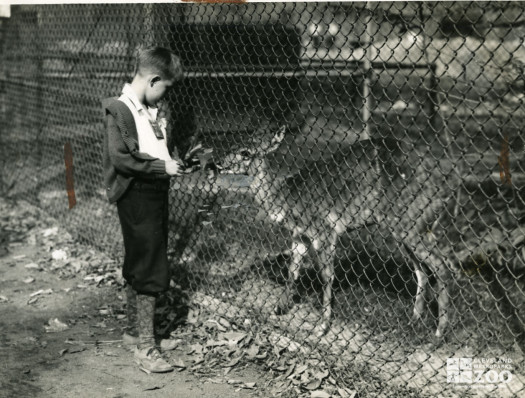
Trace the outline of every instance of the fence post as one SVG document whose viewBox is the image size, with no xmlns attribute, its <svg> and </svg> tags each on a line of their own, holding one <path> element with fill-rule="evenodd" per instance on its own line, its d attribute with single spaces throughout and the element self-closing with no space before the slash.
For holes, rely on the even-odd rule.
<svg viewBox="0 0 525 398">
<path fill-rule="evenodd" d="M 364 100 L 363 104 L 362 115 L 364 127 L 362 139 L 367 140 L 371 138 L 370 129 L 370 123 L 372 103 L 370 86 L 371 80 L 371 76 L 373 72 L 372 65 L 373 54 L 372 40 L 372 11 L 369 6 L 368 1 L 364 8 L 366 16 L 365 24 L 366 26 L 363 39 L 363 45 L 365 49 L 363 63 L 362 67 L 363 71 L 363 96 Z"/>
<path fill-rule="evenodd" d="M 151 46 L 155 45 L 155 40 L 154 9 L 155 5 L 150 3 L 146 3 L 143 5 L 144 15 L 143 27 L 144 29 L 144 44 L 147 46 Z"/>
</svg>

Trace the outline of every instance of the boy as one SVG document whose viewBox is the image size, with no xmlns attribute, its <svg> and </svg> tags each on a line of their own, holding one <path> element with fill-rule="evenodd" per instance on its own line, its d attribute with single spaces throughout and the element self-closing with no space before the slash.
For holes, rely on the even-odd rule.
<svg viewBox="0 0 525 398">
<path fill-rule="evenodd" d="M 182 78 L 182 67 L 178 57 L 165 48 L 154 47 L 140 50 L 137 57 L 134 77 L 131 84 L 126 84 L 119 99 L 108 99 L 103 101 L 107 123 L 107 128 L 104 144 L 104 177 L 107 195 L 110 203 L 116 203 L 123 236 L 125 255 L 123 267 L 123 276 L 127 283 L 127 296 L 128 326 L 123 338 L 125 343 L 135 344 L 134 359 L 143 371 L 160 373 L 172 371 L 173 367 L 163 359 L 155 345 L 154 326 L 155 301 L 158 294 L 167 290 L 170 282 L 169 267 L 167 259 L 168 211 L 168 200 L 169 178 L 181 174 L 181 168 L 176 153 L 170 152 L 164 120 L 157 120 L 158 114 L 157 104 L 165 95 L 174 82 Z"/>
</svg>

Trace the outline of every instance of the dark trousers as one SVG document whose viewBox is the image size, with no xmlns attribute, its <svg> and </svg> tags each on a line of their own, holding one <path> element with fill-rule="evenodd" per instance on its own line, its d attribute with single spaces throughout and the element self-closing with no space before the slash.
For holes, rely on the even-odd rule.
<svg viewBox="0 0 525 398">
<path fill-rule="evenodd" d="M 168 198 L 169 180 L 158 180 L 150 182 L 135 180 L 125 194 L 117 203 L 118 213 L 123 235 L 125 254 L 123 269 L 123 277 L 132 287 L 139 294 L 155 295 L 168 289 L 170 281 L 170 271 L 167 258 L 168 224 Z"/>
</svg>

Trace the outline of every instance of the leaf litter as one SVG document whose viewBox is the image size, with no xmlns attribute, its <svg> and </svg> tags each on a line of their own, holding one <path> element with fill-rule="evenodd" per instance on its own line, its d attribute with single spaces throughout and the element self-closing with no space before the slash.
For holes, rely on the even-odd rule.
<svg viewBox="0 0 525 398">
<path fill-rule="evenodd" d="M 188 371 L 196 376 L 225 384 L 229 382 L 237 388 L 253 390 L 262 389 L 269 391 L 276 397 L 295 396 L 299 397 L 322 396 L 325 392 L 331 396 L 351 396 L 329 381 L 329 368 L 318 361 L 307 361 L 312 354 L 289 337 L 280 334 L 270 325 L 264 325 L 255 332 L 251 327 L 253 320 L 245 313 L 222 313 L 192 304 L 187 293 L 177 287 L 166 293 L 166 303 L 157 307 L 157 315 L 161 321 L 160 330 L 165 333 L 173 330 L 170 337 L 181 341 L 174 353 L 165 353 L 172 365 L 179 371 Z M 58 225 L 56 221 L 31 205 L 21 201 L 1 222 L 17 232 L 10 237 L 10 243 L 27 242 L 40 247 L 49 254 L 41 256 L 37 262 L 29 260 L 24 267 L 29 271 L 35 271 L 56 273 L 61 280 L 81 276 L 84 283 L 75 285 L 79 289 L 95 286 L 109 285 L 124 286 L 116 262 L 106 255 L 76 241 Z M 262 369 L 264 375 L 255 380 L 232 382 L 235 378 L 230 376 L 236 369 L 240 370 L 251 363 Z M 58 333 L 70 327 L 58 318 L 51 318 L 44 327 L 47 333 Z M 59 351 L 60 356 L 82 352 L 85 348 L 86 342 L 65 341 L 72 346 Z M 39 298 L 53 293 L 52 289 L 42 289 L 31 294 L 30 299 L 35 303 Z M 115 316 L 112 308 L 101 308 L 101 316 Z M 39 277 L 35 274 L 23 281 L 28 284 L 37 281 Z M 161 389 L 165 386 L 155 384 L 143 390 Z M 104 321 L 92 326 L 105 327 Z M 8 299 L 0 296 L 0 303 Z M 105 343 L 94 341 L 95 346 Z M 114 344 L 121 340 L 109 343 Z"/>
</svg>

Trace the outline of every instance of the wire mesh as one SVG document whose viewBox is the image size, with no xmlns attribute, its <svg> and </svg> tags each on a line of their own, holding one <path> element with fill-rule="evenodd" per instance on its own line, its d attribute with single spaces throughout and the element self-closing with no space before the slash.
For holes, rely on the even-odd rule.
<svg viewBox="0 0 525 398">
<path fill-rule="evenodd" d="M 416 389 L 421 396 L 458 396 L 482 394 L 514 397 L 525 393 L 523 361 L 525 346 L 524 282 L 525 266 L 523 135 L 525 4 L 516 2 L 358 2 L 352 3 L 303 3 L 76 5 L 12 6 L 11 18 L 1 19 L 1 61 L 0 80 L 2 185 L 4 194 L 32 201 L 65 223 L 82 239 L 120 258 L 122 246 L 115 208 L 107 204 L 102 179 L 102 146 L 104 123 L 100 99 L 118 94 L 124 83 L 132 78 L 135 49 L 149 43 L 171 48 L 182 58 L 186 77 L 164 103 L 180 153 L 187 158 L 187 173 L 171 181 L 170 256 L 177 283 L 251 313 L 280 330 L 288 339 L 321 353 L 343 383 L 358 377 L 375 379 L 362 394 L 388 397 L 388 385 Z M 64 181 L 64 146 L 72 147 L 76 206 L 69 210 Z M 512 364 L 512 372 L 495 367 L 478 374 L 471 364 L 485 357 Z M 199 144 L 205 149 L 193 157 L 191 150 Z"/>
</svg>

